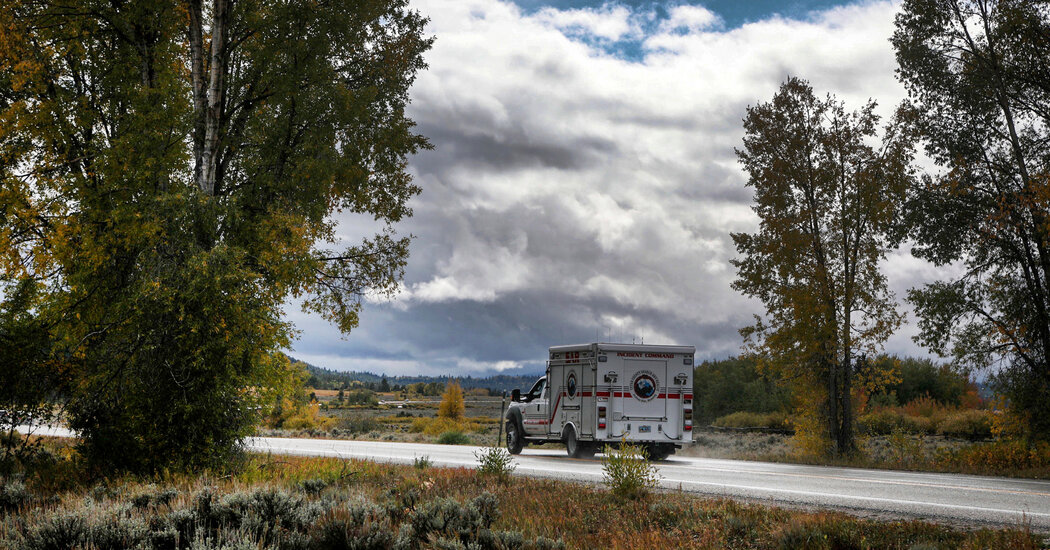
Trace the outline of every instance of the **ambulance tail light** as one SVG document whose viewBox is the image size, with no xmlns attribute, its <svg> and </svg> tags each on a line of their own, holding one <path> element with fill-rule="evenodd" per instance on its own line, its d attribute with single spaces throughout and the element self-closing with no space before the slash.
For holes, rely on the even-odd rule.
<svg viewBox="0 0 1050 550">
<path fill-rule="evenodd" d="M 607 408 L 604 406 L 598 406 L 598 429 L 606 429 L 606 414 Z"/>
<path fill-rule="evenodd" d="M 686 420 L 684 424 L 684 431 L 691 432 L 692 430 L 692 421 L 690 420 Z"/>
<path fill-rule="evenodd" d="M 691 420 L 692 418 L 692 410 L 690 409 L 685 409 L 683 412 L 683 418 L 686 420 Z"/>
</svg>

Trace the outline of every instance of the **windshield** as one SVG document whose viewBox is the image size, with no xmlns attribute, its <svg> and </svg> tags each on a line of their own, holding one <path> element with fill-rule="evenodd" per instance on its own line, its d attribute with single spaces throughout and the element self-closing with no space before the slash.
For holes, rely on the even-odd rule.
<svg viewBox="0 0 1050 550">
<path fill-rule="evenodd" d="M 546 382 L 546 378 L 541 378 L 535 383 L 533 387 L 528 394 L 530 398 L 536 398 L 540 397 L 544 388 Z"/>
</svg>

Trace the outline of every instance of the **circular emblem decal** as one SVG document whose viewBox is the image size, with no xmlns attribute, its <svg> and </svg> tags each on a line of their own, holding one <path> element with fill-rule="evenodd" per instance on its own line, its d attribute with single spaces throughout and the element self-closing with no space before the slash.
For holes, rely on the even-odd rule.
<svg viewBox="0 0 1050 550">
<path fill-rule="evenodd" d="M 577 383 L 576 374 L 573 372 L 571 372 L 568 377 L 566 382 L 567 390 L 567 394 L 569 398 L 574 398 L 576 394 L 577 390 Z"/>
<path fill-rule="evenodd" d="M 644 401 L 652 400 L 656 396 L 658 387 L 658 381 L 654 374 L 648 371 L 640 371 L 635 377 L 632 383 L 633 395 L 638 399 Z"/>
</svg>

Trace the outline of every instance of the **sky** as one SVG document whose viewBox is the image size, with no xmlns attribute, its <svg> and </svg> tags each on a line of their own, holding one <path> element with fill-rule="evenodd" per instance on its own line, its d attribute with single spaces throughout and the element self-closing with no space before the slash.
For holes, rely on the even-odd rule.
<svg viewBox="0 0 1050 550">
<path fill-rule="evenodd" d="M 413 0 L 411 6 L 430 18 L 428 30 L 437 39 L 411 92 L 410 115 L 435 148 L 412 157 L 409 169 L 424 191 L 411 202 L 415 214 L 396 229 L 414 236 L 402 291 L 394 300 L 371 299 L 364 307 L 360 326 L 348 335 L 290 303 L 285 313 L 301 332 L 289 353 L 321 367 L 391 374 L 472 375 L 542 372 L 548 346 L 599 340 L 694 345 L 699 360 L 723 358 L 741 352 L 739 330 L 762 312 L 761 304 L 732 290 L 734 248 L 729 233 L 755 231 L 759 220 L 751 210 L 752 193 L 733 150 L 741 145 L 746 107 L 770 100 L 780 84 L 793 75 L 809 80 L 818 94 L 833 93 L 854 109 L 873 97 L 885 119 L 906 94 L 894 77 L 895 61 L 889 41 L 898 4 L 886 1 L 836 2 L 829 1 L 713 0 L 698 3 L 625 1 L 612 3 L 538 0 Z M 900 302 L 908 288 L 939 277 L 937 269 L 902 250 L 892 253 L 883 267 Z M 370 220 L 340 215 L 340 237 L 354 243 L 377 229 Z M 885 344 L 890 353 L 920 355 L 911 321 Z"/>
</svg>

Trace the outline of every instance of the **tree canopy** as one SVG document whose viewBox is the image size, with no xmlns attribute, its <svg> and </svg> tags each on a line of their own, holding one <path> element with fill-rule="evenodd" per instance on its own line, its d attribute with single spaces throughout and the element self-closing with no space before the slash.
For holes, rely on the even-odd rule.
<svg viewBox="0 0 1050 550">
<path fill-rule="evenodd" d="M 899 65 L 898 75 L 906 86 L 927 153 L 942 168 L 914 188 L 908 207 L 916 255 L 940 265 L 955 265 L 959 274 L 909 293 L 919 319 L 919 341 L 938 354 L 952 357 L 956 365 L 965 369 L 997 368 L 999 385 L 1034 436 L 1050 437 L 1050 117 L 1050 4 L 1044 0 L 906 0 L 902 5 L 892 40 Z"/>
<path fill-rule="evenodd" d="M 873 353 L 902 321 L 879 265 L 889 246 L 895 219 L 911 178 L 909 137 L 900 131 L 901 125 L 892 123 L 884 133 L 879 149 L 869 143 L 879 137 L 874 101 L 851 113 L 835 97 L 817 98 L 807 82 L 794 77 L 783 84 L 771 101 L 748 108 L 743 149 L 737 152 L 755 194 L 754 210 L 761 221 L 757 232 L 732 234 L 740 258 L 733 261 L 739 275 L 732 287 L 763 302 L 767 315 L 741 331 L 753 352 L 794 386 L 803 415 L 799 433 L 811 451 L 849 453 L 855 449 L 851 395 L 856 383 L 857 352 Z"/>
<path fill-rule="evenodd" d="M 363 295 L 395 291 L 408 255 L 408 238 L 396 234 L 392 225 L 411 214 L 407 201 L 420 191 L 406 171 L 407 156 L 429 145 L 405 115 L 409 88 L 432 41 L 423 34 L 425 19 L 398 0 L 269 3 L 252 0 L 150 0 L 129 3 L 92 0 L 5 0 L 0 11 L 0 284 L 36 287 L 29 308 L 47 329 L 51 357 L 77 380 L 68 405 L 71 425 L 82 431 L 86 456 L 103 466 L 138 469 L 222 463 L 255 421 L 261 395 L 294 376 L 280 350 L 295 332 L 281 317 L 281 306 L 292 296 L 348 331 L 356 327 Z M 352 243 L 337 235 L 333 214 L 342 212 L 375 218 L 380 232 Z"/>
</svg>

